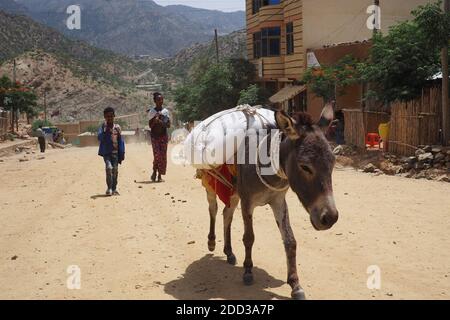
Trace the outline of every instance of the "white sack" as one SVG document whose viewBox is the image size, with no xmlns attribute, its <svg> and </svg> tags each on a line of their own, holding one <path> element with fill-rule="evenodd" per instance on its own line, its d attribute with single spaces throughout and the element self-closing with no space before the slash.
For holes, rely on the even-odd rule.
<svg viewBox="0 0 450 320">
<path fill-rule="evenodd" d="M 193 129 L 184 142 L 184 152 L 187 163 L 198 169 L 207 169 L 225 164 L 234 163 L 233 159 L 235 154 L 244 141 L 245 136 L 251 132 L 255 132 L 261 129 L 268 129 L 276 126 L 274 112 L 268 109 L 257 107 L 252 107 L 246 105 L 223 111 L 214 115 L 203 121 Z M 242 110 L 247 111 L 250 115 L 247 117 Z"/>
</svg>

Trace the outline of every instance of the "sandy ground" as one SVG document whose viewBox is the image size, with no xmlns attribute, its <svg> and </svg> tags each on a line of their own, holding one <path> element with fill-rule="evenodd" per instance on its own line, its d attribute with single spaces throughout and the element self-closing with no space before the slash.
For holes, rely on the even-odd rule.
<svg viewBox="0 0 450 320">
<path fill-rule="evenodd" d="M 101 196 L 105 190 L 103 162 L 96 154 L 96 148 L 50 150 L 43 160 L 37 160 L 37 153 L 30 162 L 18 162 L 18 156 L 6 158 L 0 164 L 0 298 L 11 299 L 285 299 L 290 297 L 290 288 L 286 283 L 286 266 L 283 245 L 272 214 L 267 207 L 255 211 L 255 228 L 256 240 L 254 248 L 255 284 L 247 288 L 241 283 L 243 255 L 242 234 L 243 229 L 240 211 L 236 212 L 233 228 L 233 247 L 238 260 L 237 266 L 227 265 L 222 250 L 222 222 L 219 215 L 217 227 L 218 245 L 215 254 L 210 254 L 206 248 L 209 219 L 205 194 L 198 180 L 193 179 L 193 168 L 170 164 L 165 184 L 148 183 L 152 157 L 148 144 L 128 145 L 127 159 L 120 169 L 119 197 L 105 198 Z M 339 222 L 331 231 L 314 232 L 305 211 L 291 191 L 288 196 L 292 224 L 299 245 L 298 256 L 300 280 L 309 299 L 450 299 L 450 184 L 385 176 L 376 177 L 346 169 L 337 169 L 334 174 L 335 196 L 340 213 Z M 81 269 L 81 290 L 67 289 L 67 267 L 75 264 Z M 367 267 L 377 265 L 381 272 L 381 290 L 367 289 Z"/>
</svg>

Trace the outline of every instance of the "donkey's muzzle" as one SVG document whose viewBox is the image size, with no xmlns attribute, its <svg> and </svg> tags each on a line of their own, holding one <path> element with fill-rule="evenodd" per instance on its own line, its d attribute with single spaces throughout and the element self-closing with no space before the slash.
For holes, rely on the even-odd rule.
<svg viewBox="0 0 450 320">
<path fill-rule="evenodd" d="M 325 207 L 326 208 L 318 209 L 313 209 L 311 213 L 310 214 L 310 219 L 312 224 L 315 229 L 319 231 L 326 230 L 330 229 L 338 220 L 339 215 L 337 210 L 333 208 L 333 209 Z"/>
<path fill-rule="evenodd" d="M 330 212 L 329 210 L 325 210 L 321 215 L 320 217 L 320 221 L 321 225 L 325 227 L 326 229 L 330 229 L 337 221 L 338 219 L 338 215 L 337 211 L 335 212 Z"/>
</svg>

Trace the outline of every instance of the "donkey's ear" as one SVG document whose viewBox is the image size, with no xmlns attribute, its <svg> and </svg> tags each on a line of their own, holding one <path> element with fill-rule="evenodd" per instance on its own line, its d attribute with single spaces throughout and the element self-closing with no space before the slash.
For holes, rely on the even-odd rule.
<svg viewBox="0 0 450 320">
<path fill-rule="evenodd" d="M 333 103 L 327 103 L 323 109 L 319 120 L 317 123 L 318 126 L 322 129 L 327 129 L 334 118 L 334 112 Z"/>
<path fill-rule="evenodd" d="M 288 138 L 292 140 L 296 140 L 300 138 L 300 136 L 295 127 L 296 124 L 294 119 L 290 117 L 283 111 L 276 111 L 275 114 L 275 119 L 278 127 Z"/>
</svg>

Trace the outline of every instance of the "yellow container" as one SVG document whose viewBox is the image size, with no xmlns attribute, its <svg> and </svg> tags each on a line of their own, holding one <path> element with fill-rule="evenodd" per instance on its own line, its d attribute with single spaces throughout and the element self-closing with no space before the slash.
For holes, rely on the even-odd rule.
<svg viewBox="0 0 450 320">
<path fill-rule="evenodd" d="M 378 131 L 379 129 L 379 134 L 381 138 L 383 141 L 387 141 L 389 136 L 389 123 L 381 123 L 379 126 Z"/>
</svg>

